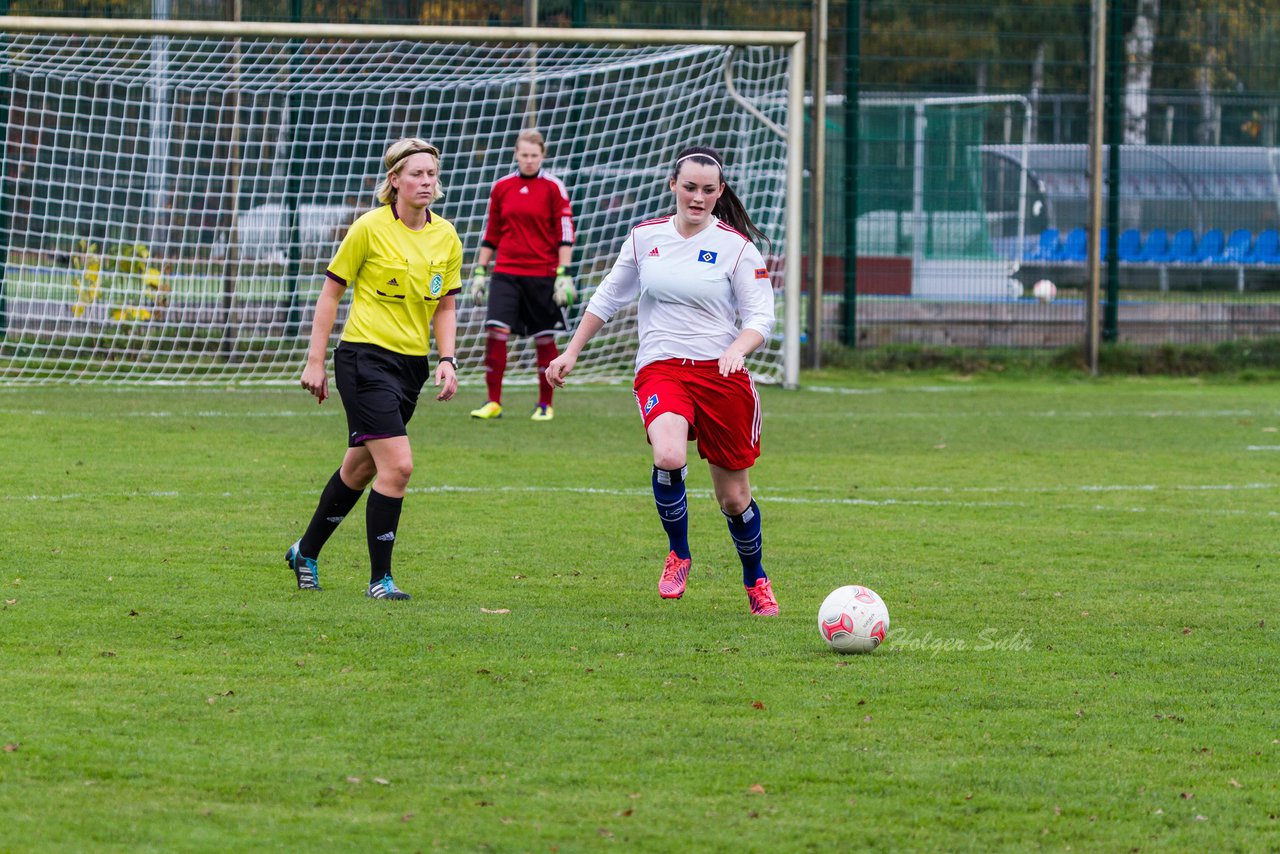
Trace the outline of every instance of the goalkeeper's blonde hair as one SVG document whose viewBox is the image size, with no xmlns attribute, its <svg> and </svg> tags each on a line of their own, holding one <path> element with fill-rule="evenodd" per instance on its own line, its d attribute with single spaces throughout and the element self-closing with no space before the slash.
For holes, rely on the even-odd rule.
<svg viewBox="0 0 1280 854">
<path fill-rule="evenodd" d="M 435 146 L 419 138 L 403 138 L 391 144 L 384 155 L 383 160 L 386 173 L 374 192 L 376 199 L 380 204 L 391 204 L 395 202 L 398 192 L 391 182 L 391 176 L 400 173 L 410 156 L 420 153 L 431 154 L 436 160 L 438 170 L 440 165 L 440 152 Z M 443 196 L 443 186 L 438 179 L 431 202 L 434 202 Z"/>
<path fill-rule="evenodd" d="M 521 131 L 517 137 L 517 147 L 521 141 L 537 145 L 544 154 L 546 149 L 545 140 L 542 134 L 537 129 L 526 129 Z"/>
</svg>

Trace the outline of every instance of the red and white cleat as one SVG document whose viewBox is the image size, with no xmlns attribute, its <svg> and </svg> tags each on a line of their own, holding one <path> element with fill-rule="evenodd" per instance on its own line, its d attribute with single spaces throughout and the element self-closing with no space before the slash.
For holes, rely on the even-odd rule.
<svg viewBox="0 0 1280 854">
<path fill-rule="evenodd" d="M 659 583 L 660 597 L 667 599 L 680 599 L 685 591 L 686 582 L 691 566 L 691 559 L 679 559 L 673 551 L 668 554 Z"/>
<path fill-rule="evenodd" d="M 776 616 L 779 612 L 779 607 L 772 590 L 770 579 L 762 578 L 757 580 L 754 587 L 745 587 L 749 599 L 751 615 Z"/>
</svg>

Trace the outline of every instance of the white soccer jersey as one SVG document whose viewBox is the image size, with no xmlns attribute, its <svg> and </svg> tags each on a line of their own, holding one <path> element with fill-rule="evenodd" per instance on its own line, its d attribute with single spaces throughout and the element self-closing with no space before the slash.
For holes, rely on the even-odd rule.
<svg viewBox="0 0 1280 854">
<path fill-rule="evenodd" d="M 718 359 L 744 328 L 754 329 L 767 339 L 775 321 L 774 294 L 761 253 L 747 238 L 713 216 L 708 226 L 689 239 L 680 236 L 672 216 L 642 222 L 632 230 L 613 267 L 585 309 L 606 321 L 639 296 L 637 369 L 655 361 L 672 358 L 701 360 Z"/>
</svg>

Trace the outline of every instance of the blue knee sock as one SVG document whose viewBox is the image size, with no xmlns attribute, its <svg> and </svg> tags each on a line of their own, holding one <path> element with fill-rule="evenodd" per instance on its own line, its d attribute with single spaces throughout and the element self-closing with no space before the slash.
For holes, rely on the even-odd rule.
<svg viewBox="0 0 1280 854">
<path fill-rule="evenodd" d="M 652 476 L 653 491 L 659 516 L 669 539 L 670 549 L 681 559 L 689 559 L 691 555 L 688 540 L 687 500 L 685 482 L 687 466 L 672 470 L 661 469 L 654 465 Z"/>
<path fill-rule="evenodd" d="M 758 579 L 767 577 L 762 565 L 762 534 L 761 521 L 758 507 L 753 499 L 742 515 L 733 515 L 725 514 L 729 530 L 739 555 L 743 570 L 743 584 L 749 587 L 754 587 Z"/>
</svg>

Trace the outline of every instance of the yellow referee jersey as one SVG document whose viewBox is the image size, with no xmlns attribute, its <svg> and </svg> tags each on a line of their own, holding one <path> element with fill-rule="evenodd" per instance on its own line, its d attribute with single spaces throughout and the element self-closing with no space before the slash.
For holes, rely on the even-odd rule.
<svg viewBox="0 0 1280 854">
<path fill-rule="evenodd" d="M 461 291 L 462 244 L 452 223 L 428 211 L 425 227 L 414 232 L 401 221 L 393 205 L 386 205 L 365 213 L 352 224 L 328 268 L 326 276 L 344 287 L 354 284 L 352 306 L 341 337 L 345 342 L 373 344 L 402 354 L 420 356 L 429 354 L 430 323 L 441 298 Z"/>
</svg>

